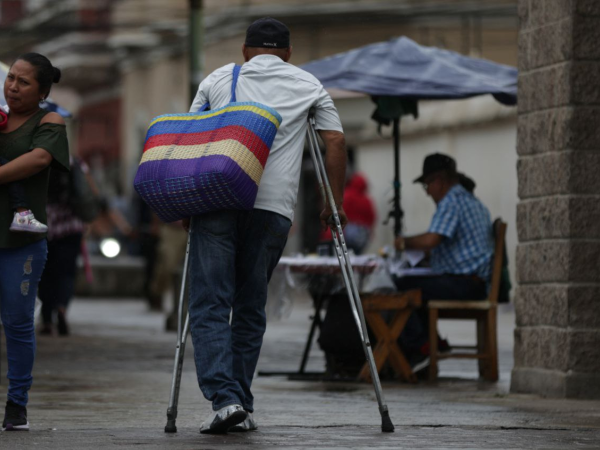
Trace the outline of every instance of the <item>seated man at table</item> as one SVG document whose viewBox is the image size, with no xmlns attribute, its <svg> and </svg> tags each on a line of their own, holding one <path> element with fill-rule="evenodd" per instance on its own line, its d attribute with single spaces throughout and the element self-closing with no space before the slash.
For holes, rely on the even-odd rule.
<svg viewBox="0 0 600 450">
<path fill-rule="evenodd" d="M 468 192 L 460 183 L 455 160 L 447 155 L 437 153 L 426 156 L 422 175 L 413 181 L 417 183 L 422 183 L 427 193 L 437 205 L 436 211 L 427 232 L 411 237 L 397 237 L 395 241 L 396 250 L 413 249 L 429 252 L 432 275 L 396 278 L 395 282 L 399 290 L 404 290 L 421 288 L 423 305 L 411 318 L 401 336 L 401 343 L 407 352 L 409 361 L 421 366 L 415 371 L 427 365 L 427 357 L 429 353 L 427 300 L 484 300 L 487 296 L 487 290 L 491 275 L 491 264 L 494 246 L 491 221 L 489 211 L 473 194 Z"/>
</svg>

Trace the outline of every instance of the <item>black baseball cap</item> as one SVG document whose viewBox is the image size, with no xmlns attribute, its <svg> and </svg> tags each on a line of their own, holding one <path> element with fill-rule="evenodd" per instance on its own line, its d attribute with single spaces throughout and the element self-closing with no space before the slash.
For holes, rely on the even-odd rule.
<svg viewBox="0 0 600 450">
<path fill-rule="evenodd" d="M 456 164 L 455 160 L 451 157 L 447 155 L 439 153 L 435 153 L 427 156 L 424 161 L 423 166 L 423 172 L 421 176 L 414 180 L 414 183 L 423 183 L 425 179 L 430 175 L 437 172 L 444 170 L 448 170 L 452 172 L 456 172 Z"/>
<path fill-rule="evenodd" d="M 246 34 L 245 45 L 248 47 L 275 48 L 290 48 L 290 32 L 286 25 L 279 21 L 270 17 L 266 17 L 257 20 L 248 27 Z"/>
</svg>

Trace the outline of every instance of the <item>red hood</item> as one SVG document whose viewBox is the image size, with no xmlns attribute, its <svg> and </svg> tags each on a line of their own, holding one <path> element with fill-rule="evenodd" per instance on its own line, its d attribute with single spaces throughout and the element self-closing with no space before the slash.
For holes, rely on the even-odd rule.
<svg viewBox="0 0 600 450">
<path fill-rule="evenodd" d="M 350 190 L 356 191 L 362 194 L 366 193 L 368 189 L 367 179 L 360 173 L 355 173 L 350 179 L 347 184 L 347 189 Z"/>
<path fill-rule="evenodd" d="M 372 228 L 376 219 L 376 215 L 373 203 L 367 194 L 368 186 L 366 177 L 358 172 L 351 177 L 346 186 L 344 194 L 344 201 L 343 206 L 350 223 L 354 223 Z"/>
</svg>

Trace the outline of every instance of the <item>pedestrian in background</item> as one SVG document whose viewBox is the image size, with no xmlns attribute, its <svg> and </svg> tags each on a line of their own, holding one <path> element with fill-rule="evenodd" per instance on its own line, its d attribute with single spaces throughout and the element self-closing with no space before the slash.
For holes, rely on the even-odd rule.
<svg viewBox="0 0 600 450">
<path fill-rule="evenodd" d="M 9 387 L 4 419 L 2 425 L 3 430 L 28 430 L 27 408 L 28 393 L 32 383 L 32 371 L 35 351 L 34 308 L 38 285 L 46 261 L 47 243 L 44 234 L 13 233 L 8 230 L 14 217 L 9 202 L 8 182 L 21 181 L 28 199 L 29 207 L 41 222 L 46 222 L 47 188 L 50 168 L 69 171 L 69 158 L 68 145 L 64 121 L 58 114 L 42 110 L 39 105 L 48 96 L 52 84 L 60 80 L 60 70 L 54 67 L 46 57 L 36 53 L 28 53 L 18 57 L 9 70 L 4 85 L 4 94 L 9 108 L 7 128 L 0 131 L 0 154 L 11 162 L 0 166 L 0 314 L 5 332 L 7 352 Z"/>
<path fill-rule="evenodd" d="M 71 174 L 55 171 L 51 172 L 49 181 L 47 213 L 48 223 L 48 255 L 46 265 L 39 286 L 39 297 L 42 302 L 41 316 L 43 322 L 40 333 L 46 335 L 53 334 L 55 319 L 59 336 L 66 336 L 70 333 L 67 321 L 67 309 L 74 292 L 77 269 L 77 259 L 81 252 L 83 235 L 85 230 L 85 224 L 81 217 L 77 215 L 72 205 L 72 197 L 78 195 L 75 191 L 77 188 L 70 175 L 80 171 L 86 178 L 89 173 L 88 166 L 83 162 L 75 158 L 70 158 Z M 89 211 L 96 205 L 89 205 L 85 208 Z"/>
<path fill-rule="evenodd" d="M 153 310 L 163 303 L 157 298 L 152 291 L 152 281 L 158 257 L 158 247 L 160 243 L 160 220 L 147 204 L 137 195 L 133 197 L 132 203 L 133 209 L 136 213 L 134 218 L 133 235 L 138 244 L 138 251 L 144 261 L 144 269 L 143 292 L 149 308 Z"/>
<path fill-rule="evenodd" d="M 179 290 L 174 285 L 174 279 L 181 267 L 185 257 L 187 241 L 187 234 L 181 225 L 181 222 L 163 223 L 159 225 L 159 238 L 156 261 L 150 286 L 151 299 L 150 310 L 162 311 L 163 307 L 164 295 L 171 290 L 174 294 Z M 170 315 L 176 318 L 177 302 L 174 302 L 173 314 Z M 169 322 L 167 319 L 167 329 L 169 329 Z"/>
<path fill-rule="evenodd" d="M 376 214 L 372 199 L 368 195 L 368 185 L 366 177 L 360 173 L 356 173 L 351 176 L 346 185 L 343 203 L 347 216 L 348 222 L 344 230 L 344 236 L 347 247 L 353 251 L 357 255 L 362 253 L 368 244 L 371 238 L 376 219 Z"/>
<path fill-rule="evenodd" d="M 325 162 L 342 224 L 347 220 L 342 204 L 346 162 L 345 140 L 337 111 L 330 96 L 314 76 L 288 63 L 292 53 L 289 30 L 283 23 L 271 18 L 262 18 L 249 25 L 242 51 L 245 62 L 240 71 L 236 92 L 237 102 L 259 102 L 277 110 L 282 119 L 263 173 L 253 211 L 224 210 L 207 213 L 193 218 L 191 234 L 189 315 L 199 384 L 206 399 L 212 402 L 213 412 L 201 426 L 200 433 L 226 433 L 230 428 L 241 431 L 255 430 L 257 426 L 253 418 L 254 405 L 251 387 L 266 327 L 265 308 L 268 282 L 286 244 L 297 196 L 309 109 L 316 107 L 316 126 L 326 146 Z M 230 102 L 234 64 L 229 64 L 214 71 L 201 83 L 191 109 L 192 113 L 208 102 L 215 110 Z M 327 206 L 320 215 L 323 228 L 332 212 Z"/>
</svg>

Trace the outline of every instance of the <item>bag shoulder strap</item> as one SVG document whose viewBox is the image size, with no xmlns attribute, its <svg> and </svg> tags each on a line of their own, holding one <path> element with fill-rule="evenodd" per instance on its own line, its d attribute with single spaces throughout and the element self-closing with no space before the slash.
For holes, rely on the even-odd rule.
<svg viewBox="0 0 600 450">
<path fill-rule="evenodd" d="M 236 96 L 235 92 L 239 75 L 241 69 L 240 65 L 235 64 L 234 67 L 233 72 L 233 76 L 231 90 L 231 97 L 230 102 L 236 102 Z M 196 112 L 201 112 L 206 111 L 210 109 L 210 104 L 211 103 L 207 102 Z"/>
<path fill-rule="evenodd" d="M 236 102 L 236 94 L 235 92 L 240 72 L 241 68 L 241 66 L 236 64 L 234 66 L 233 72 L 233 76 L 231 90 L 231 98 L 230 102 Z"/>
</svg>

